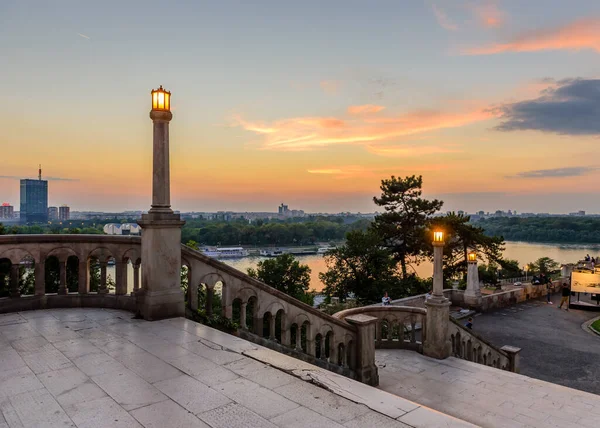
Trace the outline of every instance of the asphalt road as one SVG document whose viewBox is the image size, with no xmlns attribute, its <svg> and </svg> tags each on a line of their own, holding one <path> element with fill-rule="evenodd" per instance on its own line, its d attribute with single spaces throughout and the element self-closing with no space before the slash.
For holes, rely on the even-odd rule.
<svg viewBox="0 0 600 428">
<path fill-rule="evenodd" d="M 474 317 L 474 330 L 497 346 L 510 345 L 522 348 L 521 355 L 521 374 L 600 395 L 600 336 L 594 336 L 582 330 L 581 324 L 590 319 L 600 316 L 600 312 L 596 312 L 572 309 L 568 311 L 556 309 L 561 297 L 559 292 L 552 297 L 553 305 L 546 304 L 546 297 L 521 303 L 507 308 L 499 309 Z"/>
</svg>

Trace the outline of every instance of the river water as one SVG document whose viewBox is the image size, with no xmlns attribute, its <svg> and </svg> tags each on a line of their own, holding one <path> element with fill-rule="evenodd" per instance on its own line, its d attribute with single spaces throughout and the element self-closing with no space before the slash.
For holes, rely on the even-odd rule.
<svg viewBox="0 0 600 428">
<path fill-rule="evenodd" d="M 546 244 L 522 242 L 506 242 L 504 256 L 505 258 L 518 260 L 521 266 L 534 261 L 542 257 L 549 257 L 560 263 L 566 263 L 575 262 L 581 259 L 588 253 L 593 257 L 600 257 L 600 245 L 564 244 Z M 319 273 L 327 270 L 323 255 L 309 255 L 297 256 L 298 261 L 311 267 L 311 289 L 322 291 L 323 285 L 319 279 Z M 267 259 L 263 257 L 255 256 L 237 259 L 222 259 L 223 262 L 245 273 L 249 267 L 255 267 L 259 261 Z M 424 278 L 432 276 L 432 263 L 426 262 L 414 267 L 415 273 Z M 128 270 L 128 286 L 130 292 L 133 287 L 133 269 L 129 265 Z M 109 266 L 106 273 L 115 279 L 114 266 Z"/>
</svg>

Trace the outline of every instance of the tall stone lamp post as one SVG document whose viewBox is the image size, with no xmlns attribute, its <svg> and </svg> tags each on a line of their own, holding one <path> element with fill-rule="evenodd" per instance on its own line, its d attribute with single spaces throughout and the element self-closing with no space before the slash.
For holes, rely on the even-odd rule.
<svg viewBox="0 0 600 428">
<path fill-rule="evenodd" d="M 451 347 L 448 332 L 449 315 L 450 301 L 443 294 L 443 259 L 444 233 L 436 230 L 433 234 L 434 263 L 433 282 L 433 291 L 432 295 L 425 303 L 427 311 L 426 321 L 425 336 L 423 351 L 425 355 L 439 359 L 445 359 L 450 355 Z"/>
<path fill-rule="evenodd" d="M 171 93 L 161 87 L 151 91 L 152 105 L 150 116 L 153 122 L 153 161 L 152 204 L 148 214 L 144 214 L 138 223 L 142 228 L 141 258 L 142 262 L 142 288 L 136 293 L 139 312 L 145 320 L 154 320 L 172 317 L 184 316 L 184 296 L 180 286 L 181 256 L 181 228 L 184 224 L 179 215 L 172 211 L 170 201 L 169 123 L 172 119 L 171 106 Z"/>
</svg>

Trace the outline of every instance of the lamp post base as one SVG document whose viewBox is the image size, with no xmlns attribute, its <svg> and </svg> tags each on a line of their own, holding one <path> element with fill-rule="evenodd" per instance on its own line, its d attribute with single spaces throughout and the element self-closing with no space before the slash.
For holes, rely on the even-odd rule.
<svg viewBox="0 0 600 428">
<path fill-rule="evenodd" d="M 425 338 L 423 346 L 423 353 L 427 356 L 438 359 L 444 359 L 450 356 L 451 352 L 451 344 L 448 335 L 449 314 L 450 302 L 448 299 L 435 296 L 425 302 L 427 310 L 426 321 Z"/>
</svg>

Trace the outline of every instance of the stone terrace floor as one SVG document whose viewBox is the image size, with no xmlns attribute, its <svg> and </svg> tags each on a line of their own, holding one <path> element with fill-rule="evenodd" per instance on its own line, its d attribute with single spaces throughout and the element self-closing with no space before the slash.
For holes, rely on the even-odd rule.
<svg viewBox="0 0 600 428">
<path fill-rule="evenodd" d="M 502 427 L 517 428 L 530 427 L 541 428 L 554 427 L 567 428 L 584 427 L 595 428 L 600 427 L 600 396 L 511 372 L 503 371 L 452 357 L 442 360 L 431 359 L 415 352 L 406 350 L 376 350 L 376 359 L 379 370 L 380 383 L 379 388 L 391 393 L 483 427 Z M 600 340 L 593 337 L 589 340 Z"/>
<path fill-rule="evenodd" d="M 0 427 L 90 427 L 171 427 L 255 428 L 260 427 L 354 427 L 358 428 L 411 427 L 464 427 L 472 425 L 372 387 L 354 381 L 199 324 L 180 318 L 154 322 L 133 319 L 131 314 L 123 311 L 96 309 L 59 309 L 0 315 Z"/>
</svg>

